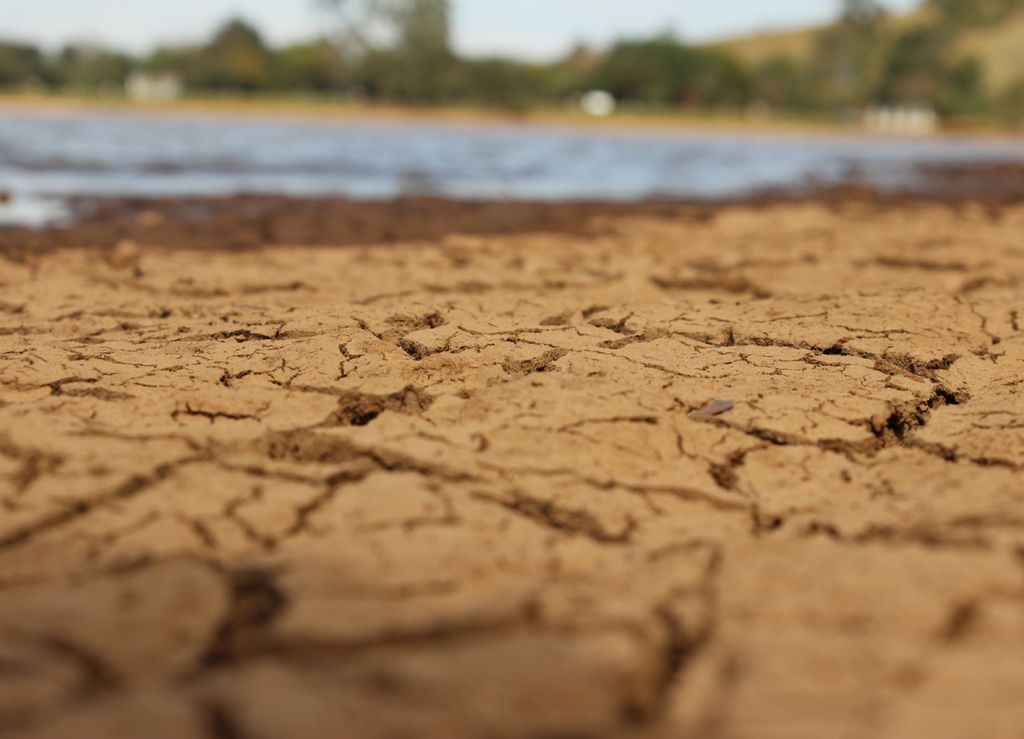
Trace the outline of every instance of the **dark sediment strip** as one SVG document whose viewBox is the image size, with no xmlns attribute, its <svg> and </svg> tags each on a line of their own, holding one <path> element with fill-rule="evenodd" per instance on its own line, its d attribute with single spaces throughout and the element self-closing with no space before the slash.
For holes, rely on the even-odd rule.
<svg viewBox="0 0 1024 739">
<path fill-rule="evenodd" d="M 923 168 L 922 188 L 911 191 L 884 191 L 856 183 L 833 187 L 765 191 L 742 197 L 713 200 L 651 200 L 628 202 L 471 201 L 432 197 L 413 197 L 382 201 L 363 201 L 342 197 L 291 197 L 275 195 L 240 195 L 213 197 L 80 197 L 70 200 L 72 219 L 42 229 L 19 226 L 0 227 L 0 254 L 15 255 L 76 246 L 112 247 L 123 241 L 170 248 L 243 250 L 271 246 L 348 246 L 435 240 L 449 234 L 500 235 L 541 232 L 586 235 L 601 230 L 594 218 L 636 216 L 704 221 L 723 208 L 773 205 L 796 200 L 839 205 L 860 201 L 888 208 L 923 202 L 940 202 L 956 208 L 971 202 L 994 207 L 1024 200 L 1024 165 L 995 163 Z"/>
</svg>

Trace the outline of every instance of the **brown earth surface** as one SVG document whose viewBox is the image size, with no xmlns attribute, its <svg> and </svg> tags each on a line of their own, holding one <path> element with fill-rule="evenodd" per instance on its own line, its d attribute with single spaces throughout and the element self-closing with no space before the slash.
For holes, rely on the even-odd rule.
<svg viewBox="0 0 1024 739">
<path fill-rule="evenodd" d="M 325 739 L 888 738 L 1020 738 L 1024 726 L 1024 405 L 1023 206 L 849 201 L 612 215 L 577 213 L 549 233 L 472 235 L 456 221 L 388 247 L 179 249 L 174 241 L 54 240 L 0 253 L 0 736 L 39 739 Z"/>
</svg>

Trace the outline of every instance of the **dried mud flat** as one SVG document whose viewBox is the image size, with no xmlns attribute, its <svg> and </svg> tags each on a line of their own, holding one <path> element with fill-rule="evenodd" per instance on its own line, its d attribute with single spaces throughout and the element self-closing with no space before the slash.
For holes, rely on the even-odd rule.
<svg viewBox="0 0 1024 739">
<path fill-rule="evenodd" d="M 745 737 L 1019 737 L 1024 729 L 1024 457 L 1023 206 L 793 204 L 726 208 L 702 220 L 618 217 L 594 223 L 589 234 L 458 236 L 377 248 L 282 248 L 241 252 L 147 248 L 72 249 L 0 259 L 0 737 L 209 739 Z"/>
</svg>

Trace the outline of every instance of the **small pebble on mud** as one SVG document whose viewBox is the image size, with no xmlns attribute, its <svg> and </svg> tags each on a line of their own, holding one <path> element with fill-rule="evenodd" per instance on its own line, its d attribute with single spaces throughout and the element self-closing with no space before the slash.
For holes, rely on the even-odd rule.
<svg viewBox="0 0 1024 739">
<path fill-rule="evenodd" d="M 697 418 L 708 418 L 720 415 L 732 410 L 735 404 L 730 400 L 720 400 L 716 399 L 711 401 L 705 406 L 691 415 Z"/>
</svg>

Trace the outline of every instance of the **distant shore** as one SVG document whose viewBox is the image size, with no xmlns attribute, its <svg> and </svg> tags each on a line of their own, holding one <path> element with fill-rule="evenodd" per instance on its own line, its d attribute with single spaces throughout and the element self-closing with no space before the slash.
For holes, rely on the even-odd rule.
<svg viewBox="0 0 1024 739">
<path fill-rule="evenodd" d="M 871 136 L 857 123 L 826 119 L 796 117 L 784 114 L 744 114 L 736 112 L 624 109 L 606 118 L 591 117 L 573 108 L 541 108 L 518 111 L 466 106 L 405 106 L 386 104 L 368 104 L 322 97 L 252 96 L 192 96 L 168 103 L 137 102 L 120 96 L 97 96 L 39 93 L 0 93 L 0 109 L 27 111 L 122 113 L 137 115 L 261 118 L 316 121 L 401 123 L 406 122 L 458 125 L 537 125 L 602 130 L 624 130 L 662 132 L 683 131 L 743 134 Z M 958 127 L 940 134 L 1016 137 L 1014 132 L 980 126 Z"/>
<path fill-rule="evenodd" d="M 295 120 L 345 121 L 416 122 L 463 125 L 546 125 L 608 129 L 699 130 L 758 133 L 763 132 L 804 134 L 817 133 L 861 133 L 860 126 L 833 121 L 765 116 L 744 116 L 736 113 L 652 111 L 625 110 L 605 118 L 592 117 L 574 109 L 532 109 L 520 111 L 466 106 L 406 106 L 378 103 L 363 103 L 320 97 L 253 96 L 192 96 L 168 103 L 151 103 L 134 101 L 120 96 L 94 96 L 59 94 L 4 93 L 0 95 L 0 108 L 35 111 L 114 112 L 148 115 L 218 116 L 253 118 L 279 118 Z"/>
<path fill-rule="evenodd" d="M 311 96 L 190 96 L 168 103 L 138 102 L 119 95 L 90 95 L 9 92 L 0 94 L 0 110 L 106 113 L 120 113 L 144 116 L 227 117 L 339 122 L 424 123 L 428 124 L 485 126 L 530 125 L 579 129 L 663 132 L 706 132 L 751 135 L 877 137 L 856 121 L 796 116 L 785 113 L 744 114 L 736 111 L 705 111 L 622 108 L 613 115 L 603 118 L 589 116 L 574 108 L 533 108 L 520 111 L 470 106 L 408 106 L 379 103 L 363 103 L 334 98 Z M 930 137 L 959 136 L 1010 139 L 1024 139 L 1024 131 L 978 122 L 958 122 L 946 125 Z"/>
</svg>

